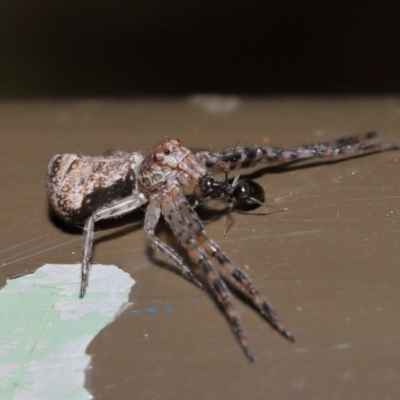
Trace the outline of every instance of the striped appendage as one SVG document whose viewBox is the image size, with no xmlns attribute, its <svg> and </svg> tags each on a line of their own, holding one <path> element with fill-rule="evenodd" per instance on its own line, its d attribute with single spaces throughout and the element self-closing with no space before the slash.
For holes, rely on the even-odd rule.
<svg viewBox="0 0 400 400">
<path fill-rule="evenodd" d="M 400 149 L 400 143 L 370 142 L 364 142 L 380 136 L 379 132 L 373 131 L 364 133 L 353 135 L 319 143 L 315 143 L 286 149 L 279 147 L 264 146 L 260 147 L 246 147 L 240 146 L 222 151 L 218 152 L 201 151 L 196 154 L 205 164 L 209 168 L 215 171 L 219 170 L 223 171 L 250 167 L 259 163 L 275 165 L 284 164 L 315 158 L 324 158 L 335 157 L 341 155 L 353 155 L 365 153 L 369 153 Z"/>
<path fill-rule="evenodd" d="M 261 295 L 245 272 L 235 265 L 225 253 L 221 251 L 217 244 L 206 236 L 203 225 L 183 194 L 179 186 L 172 183 L 161 196 L 160 205 L 164 216 L 181 245 L 185 247 L 192 261 L 201 266 L 206 276 L 207 282 L 212 291 L 225 313 L 235 335 L 248 358 L 253 361 L 254 357 L 241 324 L 240 317 L 233 303 L 231 295 L 223 279 L 221 274 L 246 294 L 250 300 L 257 308 L 266 321 L 282 335 L 290 341 L 294 341 L 294 336 L 286 329 L 265 297 Z M 211 260 L 216 261 L 220 268 L 221 273 L 215 268 Z"/>
</svg>

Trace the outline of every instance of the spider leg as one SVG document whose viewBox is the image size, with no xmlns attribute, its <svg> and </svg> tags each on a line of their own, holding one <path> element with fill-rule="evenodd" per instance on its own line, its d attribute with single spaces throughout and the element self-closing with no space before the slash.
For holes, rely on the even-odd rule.
<svg viewBox="0 0 400 400">
<path fill-rule="evenodd" d="M 294 337 L 283 325 L 269 303 L 256 289 L 247 275 L 236 267 L 226 254 L 219 249 L 218 245 L 205 235 L 204 228 L 199 218 L 190 205 L 178 186 L 173 186 L 170 190 L 170 196 L 164 196 L 161 202 L 162 210 L 172 229 L 182 246 L 186 247 L 189 255 L 194 262 L 200 264 L 205 272 L 210 286 L 223 308 L 235 335 L 249 359 L 253 360 L 252 352 L 248 345 L 237 311 L 234 307 L 230 293 L 220 275 L 208 258 L 212 257 L 221 265 L 223 270 L 248 296 L 257 307 L 260 313 L 269 324 L 290 341 L 294 341 Z"/>
<path fill-rule="evenodd" d="M 238 146 L 238 147 L 219 152 L 211 152 L 203 151 L 197 153 L 198 157 L 204 162 L 207 167 L 215 171 L 226 171 L 226 166 L 229 165 L 230 169 L 246 168 L 260 163 L 277 165 L 314 158 L 322 158 L 333 157 L 341 155 L 354 155 L 369 152 L 379 152 L 400 149 L 400 143 L 372 142 L 374 143 L 362 143 L 363 141 L 373 139 L 379 135 L 377 131 L 366 132 L 366 133 L 348 136 L 333 140 L 285 149 L 284 148 L 267 146 L 250 148 Z"/>
<path fill-rule="evenodd" d="M 178 205 L 179 210 L 181 214 L 187 222 L 192 224 L 192 230 L 197 242 L 206 252 L 210 256 L 216 260 L 221 266 L 225 274 L 231 279 L 233 283 L 245 293 L 257 308 L 266 321 L 284 337 L 291 341 L 295 340 L 293 335 L 290 331 L 286 329 L 271 305 L 265 297 L 261 295 L 252 282 L 249 276 L 233 263 L 225 253 L 221 251 L 218 245 L 211 239 L 206 236 L 204 228 L 197 215 L 195 214 L 184 196 L 178 193 L 174 193 L 173 198 L 174 202 Z"/>
<path fill-rule="evenodd" d="M 218 272 L 210 261 L 206 252 L 196 241 L 196 236 L 192 231 L 194 225 L 202 224 L 198 218 L 192 219 L 185 221 L 180 214 L 180 207 L 175 204 L 170 194 L 165 193 L 161 199 L 161 205 L 162 211 L 172 230 L 183 247 L 187 249 L 188 254 L 193 262 L 201 266 L 206 276 L 207 282 L 216 298 L 223 310 L 239 343 L 250 361 L 254 361 L 254 355 L 248 343 L 247 338 L 243 329 L 239 315 L 233 303 L 231 295 L 226 285 Z M 175 192 L 187 201 L 179 187 L 176 186 L 170 189 Z M 194 211 L 190 208 L 194 216 L 197 216 Z"/>
<path fill-rule="evenodd" d="M 95 222 L 106 219 L 117 217 L 136 209 L 148 201 L 146 197 L 141 193 L 137 193 L 112 204 L 103 207 L 95 211 L 85 222 L 82 244 L 81 283 L 80 294 L 80 298 L 84 298 L 88 284 L 90 265 L 90 260 L 92 255 L 92 251 L 94 234 L 94 228 Z"/>
<path fill-rule="evenodd" d="M 193 273 L 185 263 L 181 256 L 173 249 L 164 243 L 160 241 L 160 239 L 156 237 L 154 233 L 156 225 L 159 219 L 161 211 L 159 204 L 153 200 L 151 200 L 147 208 L 145 216 L 144 227 L 145 232 L 149 240 L 150 245 L 155 249 L 166 255 L 181 271 L 183 275 L 187 278 L 197 287 L 202 290 L 204 290 L 204 286 L 202 284 Z"/>
<path fill-rule="evenodd" d="M 331 147 L 341 147 L 358 143 L 378 137 L 382 134 L 377 131 L 370 131 L 362 133 L 346 136 L 334 139 L 329 140 L 324 142 L 314 143 L 302 146 L 307 148 L 310 147 L 314 147 L 320 145 Z"/>
</svg>

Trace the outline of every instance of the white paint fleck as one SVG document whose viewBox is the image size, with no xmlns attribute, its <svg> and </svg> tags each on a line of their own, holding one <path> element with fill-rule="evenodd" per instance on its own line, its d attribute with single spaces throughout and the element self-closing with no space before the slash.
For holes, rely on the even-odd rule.
<svg viewBox="0 0 400 400">
<path fill-rule="evenodd" d="M 129 292 L 135 282 L 128 274 L 111 265 L 93 265 L 91 272 L 89 289 L 84 299 L 79 299 L 80 264 L 64 265 L 53 265 L 47 264 L 33 273 L 7 282 L 5 288 L 0 291 L 0 306 L 3 316 L 8 322 L 0 331 L 0 343 L 8 343 L 0 346 L 0 398 L 11 398 L 15 400 L 52 399 L 64 400 L 71 399 L 86 399 L 91 397 L 84 387 L 85 370 L 90 360 L 84 351 L 99 331 L 112 321 L 115 316 L 126 309 Z"/>
</svg>

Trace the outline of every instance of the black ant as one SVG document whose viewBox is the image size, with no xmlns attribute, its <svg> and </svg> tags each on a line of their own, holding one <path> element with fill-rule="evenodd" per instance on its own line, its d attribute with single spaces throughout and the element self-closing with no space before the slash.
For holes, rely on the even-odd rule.
<svg viewBox="0 0 400 400">
<path fill-rule="evenodd" d="M 225 180 L 217 180 L 208 174 L 202 178 L 200 187 L 202 193 L 202 197 L 196 205 L 204 202 L 210 199 L 219 199 L 223 198 L 227 201 L 229 205 L 226 224 L 224 231 L 224 237 L 227 232 L 230 214 L 234 209 L 243 212 L 250 211 L 262 206 L 266 208 L 268 207 L 276 209 L 276 212 L 285 211 L 288 209 L 277 208 L 272 206 L 268 206 L 264 203 L 265 199 L 265 192 L 261 185 L 251 179 L 241 178 L 239 173 L 233 180 L 229 179 L 227 171 L 225 174 Z"/>
</svg>

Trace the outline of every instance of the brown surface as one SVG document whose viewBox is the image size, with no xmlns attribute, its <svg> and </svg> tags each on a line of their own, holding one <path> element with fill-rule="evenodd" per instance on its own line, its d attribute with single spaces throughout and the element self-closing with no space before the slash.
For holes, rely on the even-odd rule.
<svg viewBox="0 0 400 400">
<path fill-rule="evenodd" d="M 255 365 L 248 362 L 236 342 L 223 316 L 210 298 L 180 277 L 150 258 L 142 229 L 121 227 L 99 232 L 93 261 L 114 264 L 131 274 L 137 282 L 129 297 L 139 311 L 157 305 L 161 311 L 171 305 L 173 312 L 123 314 L 94 339 L 87 351 L 92 357 L 92 368 L 87 374 L 86 386 L 97 399 L 294 399 L 355 399 L 397 398 L 400 394 L 399 239 L 400 223 L 399 164 L 400 152 L 389 152 L 330 165 L 314 166 L 276 174 L 260 174 L 256 179 L 266 190 L 268 203 L 290 208 L 288 212 L 266 216 L 235 214 L 226 239 L 222 235 L 225 217 L 207 223 L 207 232 L 241 265 L 250 265 L 249 272 L 260 289 L 267 294 L 297 339 L 296 345 L 286 342 L 268 327 L 253 311 L 238 299 L 237 303 L 257 359 Z M 2 286 L 7 277 L 31 271 L 45 263 L 67 263 L 79 261 L 80 235 L 62 231 L 48 216 L 45 192 L 45 168 L 50 157 L 59 152 L 79 152 L 96 155 L 111 147 L 135 150 L 152 147 L 165 135 L 179 137 L 187 147 L 224 147 L 242 143 L 260 143 L 268 139 L 270 144 L 290 146 L 373 129 L 384 130 L 386 140 L 400 140 L 400 99 L 342 99 L 242 100 L 237 109 L 229 113 L 213 114 L 186 100 L 17 102 L 0 104 L 1 168 L 1 195 L 0 274 Z M 159 229 L 163 238 L 174 244 L 167 230 Z M 124 234 L 109 235 L 122 229 Z"/>
</svg>

